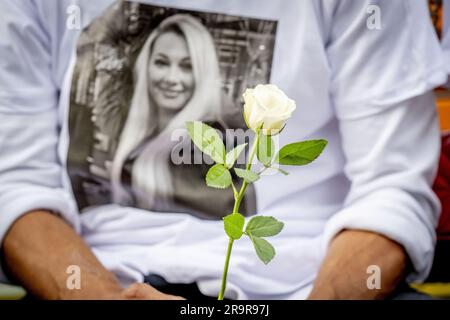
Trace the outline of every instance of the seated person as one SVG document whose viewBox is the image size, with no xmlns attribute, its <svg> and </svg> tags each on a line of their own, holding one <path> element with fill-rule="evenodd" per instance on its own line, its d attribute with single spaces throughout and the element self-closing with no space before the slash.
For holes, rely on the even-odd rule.
<svg viewBox="0 0 450 320">
<path fill-rule="evenodd" d="M 245 199 L 243 215 L 268 214 L 285 222 L 285 230 L 273 240 L 278 255 L 267 267 L 260 262 L 247 241 L 236 243 L 230 265 L 226 299 L 378 299 L 395 297 L 405 282 L 424 281 L 431 267 L 440 207 L 431 187 L 436 171 L 439 153 L 439 131 L 432 89 L 446 81 L 444 64 L 425 1 L 366 1 L 336 0 L 282 1 L 277 0 L 217 1 L 156 0 L 137 2 L 102 0 L 93 5 L 88 0 L 80 0 L 76 8 L 70 0 L 1 1 L 0 40 L 0 237 L 2 248 L 0 280 L 20 283 L 33 297 L 48 299 L 167 299 L 192 298 L 193 290 L 185 292 L 183 285 L 193 284 L 203 298 L 218 296 L 227 241 L 221 218 L 229 213 L 232 198 L 204 186 L 205 163 L 177 164 L 172 156 L 178 142 L 176 134 L 189 119 L 213 123 L 220 129 L 242 129 L 240 97 L 244 89 L 266 81 L 279 85 L 299 106 L 280 137 L 280 143 L 320 138 L 329 140 L 327 149 L 313 165 L 292 169 L 289 175 L 271 174 L 256 182 Z M 79 266 L 82 286 L 74 291 L 66 285 L 69 266 Z M 380 285 L 373 288 L 367 284 L 374 266 L 380 272 Z"/>
</svg>

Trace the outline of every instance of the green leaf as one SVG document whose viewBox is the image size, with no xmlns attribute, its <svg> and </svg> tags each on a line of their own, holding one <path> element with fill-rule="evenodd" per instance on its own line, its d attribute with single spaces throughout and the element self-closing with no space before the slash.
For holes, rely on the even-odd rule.
<svg viewBox="0 0 450 320">
<path fill-rule="evenodd" d="M 271 137 L 263 134 L 261 132 L 260 136 L 259 141 L 257 148 L 257 157 L 260 162 L 265 166 L 269 166 L 272 160 L 274 153 L 274 147 L 273 142 Z"/>
<path fill-rule="evenodd" d="M 230 151 L 226 154 L 226 164 L 227 168 L 231 169 L 241 153 L 245 148 L 247 145 L 247 143 L 239 145 L 237 147 Z"/>
<path fill-rule="evenodd" d="M 259 174 L 249 170 L 239 169 L 240 168 L 236 168 L 234 169 L 238 177 L 242 178 L 243 179 L 248 183 L 252 183 L 256 181 L 260 178 Z"/>
<path fill-rule="evenodd" d="M 299 166 L 308 164 L 315 160 L 323 151 L 327 144 L 327 140 L 309 140 L 311 141 L 306 141 L 289 144 L 283 147 L 279 152 L 276 158 L 277 163 L 284 165 L 294 165 Z"/>
<path fill-rule="evenodd" d="M 238 213 L 234 213 L 236 214 L 231 214 L 225 217 L 224 218 L 224 228 L 227 235 L 231 238 L 235 240 L 238 240 L 242 235 L 245 222 L 245 217 Z"/>
<path fill-rule="evenodd" d="M 284 223 L 279 221 L 273 217 L 265 216 L 254 216 L 248 223 L 246 227 L 246 233 L 250 234 L 257 237 L 269 237 L 274 236 L 281 232 L 284 226 Z"/>
<path fill-rule="evenodd" d="M 230 173 L 228 169 L 226 168 L 221 164 L 216 164 L 210 168 L 206 176 L 206 182 L 209 187 L 217 188 L 219 189 L 223 189 L 227 188 L 231 185 L 232 181 L 232 178 Z"/>
<path fill-rule="evenodd" d="M 216 163 L 221 164 L 225 163 L 226 150 L 223 142 L 219 135 L 215 129 L 199 121 L 191 121 L 186 124 L 189 135 L 196 146 L 204 153 L 210 156 Z"/>
<path fill-rule="evenodd" d="M 257 254 L 260 260 L 265 264 L 267 264 L 274 258 L 275 254 L 275 249 L 267 240 L 254 236 L 249 235 L 251 236 L 249 236 L 253 244 Z"/>
</svg>

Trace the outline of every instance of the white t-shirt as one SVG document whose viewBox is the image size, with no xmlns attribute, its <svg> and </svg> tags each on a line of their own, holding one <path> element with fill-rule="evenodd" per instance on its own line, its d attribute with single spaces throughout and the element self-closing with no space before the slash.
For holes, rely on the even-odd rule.
<svg viewBox="0 0 450 320">
<path fill-rule="evenodd" d="M 104 136 L 83 128 L 79 123 L 97 123 L 99 115 L 94 112 L 84 120 L 82 110 L 89 110 L 89 103 L 102 100 L 105 105 L 114 105 L 118 100 L 105 98 L 105 89 L 125 74 L 140 38 L 129 22 L 140 22 L 151 30 L 152 23 L 163 16 L 184 13 L 196 16 L 209 26 L 219 53 L 221 71 L 229 97 L 245 84 L 264 80 L 277 85 L 297 102 L 297 109 L 280 137 L 280 144 L 309 139 L 326 138 L 329 142 L 323 154 L 309 166 L 288 168 L 289 176 L 279 174 L 262 177 L 255 185 L 257 214 L 271 215 L 285 222 L 283 233 L 270 239 L 278 252 L 274 259 L 267 267 L 259 261 L 248 239 L 237 241 L 234 246 L 229 271 L 227 297 L 242 299 L 303 299 L 309 292 L 330 241 L 339 231 L 348 228 L 369 230 L 383 234 L 405 246 L 414 268 L 408 280 L 423 281 L 430 269 L 434 252 L 435 230 L 440 210 L 439 203 L 430 186 L 434 178 L 439 151 L 439 134 L 433 97 L 428 91 L 446 80 L 443 57 L 429 18 L 426 1 L 397 1 L 203 0 L 152 0 L 139 7 L 109 1 L 36 0 L 32 1 L 1 1 L 0 10 L 0 240 L 16 219 L 29 210 L 44 208 L 57 212 L 79 232 L 105 267 L 115 273 L 124 285 L 143 280 L 144 274 L 157 273 L 171 282 L 187 283 L 196 281 L 204 294 L 216 295 L 219 289 L 227 243 L 221 219 L 204 219 L 191 213 L 163 212 L 103 202 L 96 164 L 103 157 L 108 157 Z M 80 159 L 69 151 L 74 146 L 88 146 L 87 156 Z M 131 19 L 125 24 L 119 17 Z"/>
</svg>

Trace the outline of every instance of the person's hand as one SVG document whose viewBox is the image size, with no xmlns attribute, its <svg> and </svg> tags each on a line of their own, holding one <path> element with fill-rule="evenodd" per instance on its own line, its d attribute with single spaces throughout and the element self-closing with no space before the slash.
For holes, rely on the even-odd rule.
<svg viewBox="0 0 450 320">
<path fill-rule="evenodd" d="M 119 298 L 129 300 L 185 300 L 184 298 L 177 296 L 165 294 L 159 291 L 153 287 L 147 284 L 143 283 L 134 283 L 122 291 Z"/>
<path fill-rule="evenodd" d="M 1 252 L 4 262 L 3 266 L 10 276 L 23 286 L 31 296 L 37 299 L 62 300 L 115 300 L 119 299 L 164 300 L 179 300 L 183 298 L 165 294 L 146 284 L 135 283 L 124 289 L 114 274 L 105 268 L 80 236 L 65 222 L 61 218 L 50 212 L 37 210 L 30 212 L 17 219 L 10 228 L 3 241 Z M 68 288 L 67 267 L 71 265 L 77 265 L 80 269 L 81 281 L 79 291 Z"/>
<path fill-rule="evenodd" d="M 308 299 L 313 300 L 363 300 L 386 299 L 392 294 L 398 285 L 404 281 L 407 267 L 410 263 L 407 255 L 402 246 L 394 241 L 382 235 L 368 231 L 346 229 L 337 235 L 331 242 L 327 253 Z M 382 272 L 380 276 L 380 287 L 374 290 L 368 287 L 368 268 L 371 264 L 379 267 Z"/>
</svg>

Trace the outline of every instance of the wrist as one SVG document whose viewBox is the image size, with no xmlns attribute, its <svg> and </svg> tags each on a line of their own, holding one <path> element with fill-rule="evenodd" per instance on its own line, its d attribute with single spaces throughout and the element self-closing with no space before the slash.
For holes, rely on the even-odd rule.
<svg viewBox="0 0 450 320">
<path fill-rule="evenodd" d="M 82 287 L 79 289 L 71 289 L 65 288 L 59 291 L 58 295 L 57 300 L 113 300 L 118 299 L 122 296 L 123 288 L 118 286 L 101 284 L 93 284 L 92 286 L 84 288 Z"/>
<path fill-rule="evenodd" d="M 310 300 L 335 300 L 339 299 L 338 293 L 336 291 L 333 285 L 329 283 L 327 283 L 319 282 L 315 283 L 307 299 Z"/>
<path fill-rule="evenodd" d="M 114 275 L 108 271 L 104 270 L 101 272 L 94 270 L 89 271 L 84 268 L 80 275 L 81 279 L 79 288 L 75 288 L 71 289 L 66 283 L 67 279 L 63 280 L 63 287 L 60 287 L 57 299 L 65 300 L 104 299 L 118 299 L 121 295 L 123 289 Z"/>
</svg>

